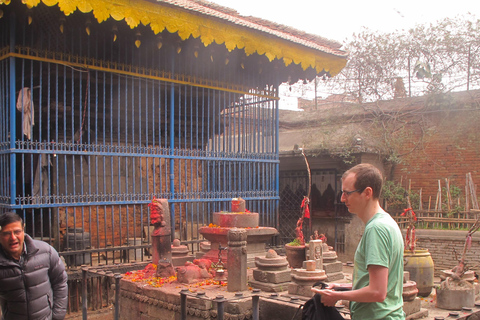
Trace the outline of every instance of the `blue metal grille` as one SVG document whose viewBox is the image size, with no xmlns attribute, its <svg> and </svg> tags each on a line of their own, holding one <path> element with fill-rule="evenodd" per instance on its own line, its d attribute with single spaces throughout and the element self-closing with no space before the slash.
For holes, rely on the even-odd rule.
<svg viewBox="0 0 480 320">
<path fill-rule="evenodd" d="M 24 216 L 29 234 L 54 244 L 74 264 L 100 262 L 104 259 L 109 263 L 144 258 L 144 251 L 131 250 L 149 247 L 149 214 L 147 205 L 153 197 L 169 199 L 172 224 L 178 238 L 185 240 L 199 240 L 198 227 L 209 223 L 212 211 L 229 210 L 230 198 L 241 197 L 247 200 L 247 209 L 261 213 L 260 225 L 277 227 L 278 187 L 278 107 L 275 87 L 255 68 L 227 66 L 223 51 L 204 50 L 194 55 L 199 46 L 185 44 L 181 54 L 177 47 L 180 43 L 171 39 L 172 35 L 164 34 L 162 50 L 152 50 L 157 44 L 144 40 L 140 49 L 132 45 L 135 32 L 126 29 L 123 40 L 111 41 L 109 26 L 92 25 L 92 36 L 86 36 L 80 14 L 67 19 L 64 33 L 52 28 L 49 21 L 39 21 L 36 29 L 23 21 L 27 17 L 19 15 L 16 19 L 1 19 L 1 31 L 0 92 L 0 203 L 2 210 L 16 210 Z M 229 61 L 238 60 L 241 52 L 231 52 Z M 40 7 L 46 20 L 51 9 Z"/>
</svg>

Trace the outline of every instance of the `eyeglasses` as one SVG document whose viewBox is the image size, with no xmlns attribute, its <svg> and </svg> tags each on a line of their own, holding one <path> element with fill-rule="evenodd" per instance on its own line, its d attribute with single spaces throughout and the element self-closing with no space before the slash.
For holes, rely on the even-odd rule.
<svg viewBox="0 0 480 320">
<path fill-rule="evenodd" d="M 9 231 L 4 231 L 0 232 L 0 236 L 3 238 L 7 238 L 11 236 L 12 234 L 17 237 L 21 235 L 23 232 L 23 230 L 19 229 L 15 229 L 17 230 Z"/>
<path fill-rule="evenodd" d="M 350 191 L 346 191 L 342 190 L 342 194 L 346 197 L 347 197 L 356 192 L 360 192 L 360 193 L 364 191 L 361 189 L 355 189 L 357 190 Z"/>
</svg>

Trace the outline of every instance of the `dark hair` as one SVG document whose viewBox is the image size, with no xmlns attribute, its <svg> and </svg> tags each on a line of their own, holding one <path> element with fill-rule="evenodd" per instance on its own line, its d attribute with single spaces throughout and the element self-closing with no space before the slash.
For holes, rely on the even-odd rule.
<svg viewBox="0 0 480 320">
<path fill-rule="evenodd" d="M 345 172 L 342 177 L 342 180 L 346 178 L 350 174 L 355 174 L 356 179 L 355 181 L 354 188 L 362 191 L 366 189 L 367 187 L 371 187 L 373 192 L 373 198 L 379 199 L 383 183 L 383 178 L 381 173 L 378 168 L 370 164 L 366 163 L 362 163 L 355 166 Z"/>
<path fill-rule="evenodd" d="M 2 214 L 0 214 L 0 229 L 4 227 L 9 224 L 16 222 L 21 222 L 22 226 L 23 225 L 23 221 L 22 217 L 17 214 L 17 213 L 10 211 Z"/>
</svg>

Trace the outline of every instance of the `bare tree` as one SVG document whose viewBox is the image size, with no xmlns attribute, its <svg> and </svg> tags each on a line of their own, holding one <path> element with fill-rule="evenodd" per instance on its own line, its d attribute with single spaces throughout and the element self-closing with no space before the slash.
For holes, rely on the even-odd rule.
<svg viewBox="0 0 480 320">
<path fill-rule="evenodd" d="M 359 103 L 398 98 L 405 96 L 418 96 L 430 93 L 438 93 L 456 90 L 466 90 L 480 88 L 480 21 L 471 15 L 467 16 L 441 20 L 435 24 L 417 26 L 411 30 L 392 33 L 377 33 L 366 29 L 359 33 L 354 35 L 351 41 L 345 44 L 345 49 L 349 51 L 349 60 L 346 66 L 340 74 L 333 78 L 316 82 L 321 86 L 326 86 L 330 92 L 343 93 L 355 98 Z M 404 94 L 398 94 L 403 82 Z"/>
</svg>

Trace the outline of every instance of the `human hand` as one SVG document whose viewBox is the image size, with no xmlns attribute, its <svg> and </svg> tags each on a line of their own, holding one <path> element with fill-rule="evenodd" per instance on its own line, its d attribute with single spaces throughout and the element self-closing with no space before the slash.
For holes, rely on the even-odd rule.
<svg viewBox="0 0 480 320">
<path fill-rule="evenodd" d="M 334 285 L 330 284 L 326 289 L 319 289 L 314 287 L 310 290 L 321 295 L 321 302 L 326 306 L 335 306 L 336 303 L 339 299 L 338 294 L 339 293 L 331 289 L 335 286 Z"/>
</svg>

